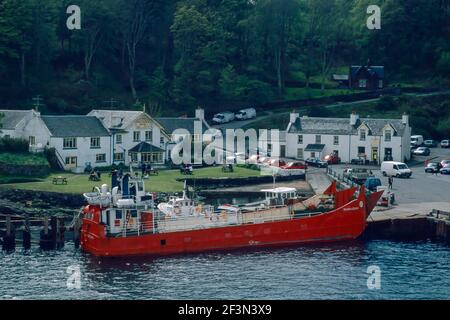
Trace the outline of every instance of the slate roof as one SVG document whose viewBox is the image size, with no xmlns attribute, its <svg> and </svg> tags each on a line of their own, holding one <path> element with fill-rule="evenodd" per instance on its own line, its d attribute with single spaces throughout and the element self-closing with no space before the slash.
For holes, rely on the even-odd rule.
<svg viewBox="0 0 450 320">
<path fill-rule="evenodd" d="M 401 119 L 383 119 L 359 118 L 355 126 L 350 126 L 350 118 L 324 118 L 301 117 L 297 118 L 295 123 L 288 124 L 288 133 L 308 134 L 339 135 L 357 135 L 357 129 L 364 123 L 370 130 L 369 135 L 376 136 L 383 136 L 383 128 L 387 125 L 391 125 L 399 136 L 403 136 L 405 127 Z"/>
<path fill-rule="evenodd" d="M 139 153 L 144 152 L 144 153 L 155 152 L 165 152 L 164 150 L 148 143 L 144 142 L 141 142 L 129 150 L 129 152 L 135 153 Z"/>
<path fill-rule="evenodd" d="M 377 75 L 379 79 L 384 79 L 385 75 L 385 70 L 384 66 L 351 66 L 350 69 L 350 71 L 352 78 L 359 72 L 365 69 L 366 69 L 368 73 L 372 76 Z"/>
<path fill-rule="evenodd" d="M 14 130 L 19 123 L 29 114 L 33 112 L 33 110 L 0 110 L 0 113 L 4 115 L 4 116 L 0 121 L 1 125 L 1 129 L 10 130 Z"/>
<path fill-rule="evenodd" d="M 104 110 L 92 110 L 87 116 L 95 116 L 100 119 L 103 123 L 106 128 L 110 129 L 123 129 L 127 128 L 130 124 L 144 113 L 140 111 Z"/>
<path fill-rule="evenodd" d="M 107 129 L 103 125 L 101 121 L 97 118 L 92 116 L 41 116 L 42 119 L 49 130 L 53 136 L 58 137 L 93 137 L 108 136 L 110 135 Z"/>
<path fill-rule="evenodd" d="M 191 134 L 194 134 L 194 125 L 195 121 L 201 121 L 202 125 L 202 133 L 204 133 L 209 129 L 203 121 L 197 118 L 178 118 L 163 117 L 159 118 L 154 119 L 163 126 L 165 130 L 168 134 L 172 134 L 176 129 L 184 129 L 188 130 Z"/>
<path fill-rule="evenodd" d="M 308 144 L 306 148 L 305 147 L 305 151 L 310 152 L 322 152 L 325 147 L 325 145 L 323 144 Z"/>
</svg>

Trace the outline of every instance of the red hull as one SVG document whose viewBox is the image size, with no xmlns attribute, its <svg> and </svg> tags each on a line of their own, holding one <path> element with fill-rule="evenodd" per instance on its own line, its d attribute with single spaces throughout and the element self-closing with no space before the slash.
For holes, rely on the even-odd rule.
<svg viewBox="0 0 450 320">
<path fill-rule="evenodd" d="M 365 192 L 361 192 L 358 198 L 333 211 L 314 216 L 281 221 L 239 225 L 197 230 L 182 231 L 113 238 L 104 236 L 104 226 L 94 223 L 90 220 L 84 221 L 81 236 L 82 249 L 97 256 L 108 256 L 113 257 L 147 255 L 167 255 L 185 253 L 192 253 L 210 251 L 239 249 L 253 247 L 265 247 L 284 246 L 308 243 L 335 242 L 355 239 L 361 235 L 365 229 L 367 217 L 380 197 L 382 193 L 375 193 L 366 198 Z"/>
</svg>

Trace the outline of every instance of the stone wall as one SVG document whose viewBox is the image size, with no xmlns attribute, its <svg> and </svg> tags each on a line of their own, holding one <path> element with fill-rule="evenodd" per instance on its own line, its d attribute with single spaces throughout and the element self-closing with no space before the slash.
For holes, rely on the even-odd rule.
<svg viewBox="0 0 450 320">
<path fill-rule="evenodd" d="M 0 174 L 8 175 L 29 176 L 44 176 L 49 174 L 50 172 L 50 167 L 47 165 L 16 165 L 0 162 Z"/>
</svg>

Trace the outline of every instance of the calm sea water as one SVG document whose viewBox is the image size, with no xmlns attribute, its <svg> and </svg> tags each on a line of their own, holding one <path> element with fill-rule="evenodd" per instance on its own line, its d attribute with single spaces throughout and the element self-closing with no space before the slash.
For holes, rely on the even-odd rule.
<svg viewBox="0 0 450 320">
<path fill-rule="evenodd" d="M 450 247 L 429 242 L 409 243 L 382 241 L 370 241 L 318 246 L 308 246 L 286 249 L 192 255 L 161 258 L 117 259 L 98 259 L 74 249 L 70 241 L 62 251 L 42 252 L 36 248 L 27 253 L 19 249 L 12 254 L 0 253 L 0 299 L 450 299 Z M 381 290 L 371 290 L 367 289 L 367 268 L 373 264 L 381 268 Z M 68 266 L 78 266 L 81 272 L 81 289 L 67 289 Z"/>
</svg>

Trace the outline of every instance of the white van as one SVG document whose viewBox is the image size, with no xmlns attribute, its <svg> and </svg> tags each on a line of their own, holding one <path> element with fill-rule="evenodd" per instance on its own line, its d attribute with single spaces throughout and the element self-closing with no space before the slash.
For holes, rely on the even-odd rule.
<svg viewBox="0 0 450 320">
<path fill-rule="evenodd" d="M 390 161 L 386 161 L 381 164 L 381 172 L 383 176 L 402 177 L 410 178 L 412 174 L 412 172 L 405 163 L 399 162 Z"/>
<path fill-rule="evenodd" d="M 221 124 L 228 123 L 234 120 L 235 118 L 235 114 L 231 112 L 224 112 L 216 114 L 213 118 L 212 121 L 217 124 Z"/>
<path fill-rule="evenodd" d="M 238 112 L 235 116 L 237 120 L 247 120 L 252 119 L 256 117 L 256 110 L 253 108 L 246 108 L 248 109 L 243 109 Z"/>
<path fill-rule="evenodd" d="M 417 147 L 422 146 L 423 142 L 424 144 L 424 139 L 422 135 L 413 135 L 415 136 L 411 136 L 411 145 Z"/>
</svg>

